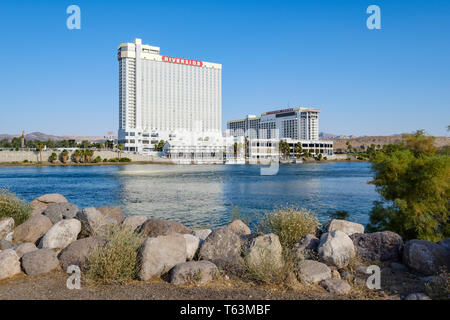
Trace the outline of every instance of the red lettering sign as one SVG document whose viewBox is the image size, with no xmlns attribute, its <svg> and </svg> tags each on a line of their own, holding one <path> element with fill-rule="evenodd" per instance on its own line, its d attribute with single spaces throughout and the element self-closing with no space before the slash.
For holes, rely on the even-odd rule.
<svg viewBox="0 0 450 320">
<path fill-rule="evenodd" d="M 163 62 L 167 62 L 171 63 L 189 65 L 193 66 L 202 67 L 204 62 L 195 60 L 179 58 L 163 56 L 162 59 Z"/>
<path fill-rule="evenodd" d="M 276 114 L 281 113 L 290 112 L 294 110 L 291 108 L 289 109 L 280 110 L 268 112 L 267 111 L 266 115 Z"/>
</svg>

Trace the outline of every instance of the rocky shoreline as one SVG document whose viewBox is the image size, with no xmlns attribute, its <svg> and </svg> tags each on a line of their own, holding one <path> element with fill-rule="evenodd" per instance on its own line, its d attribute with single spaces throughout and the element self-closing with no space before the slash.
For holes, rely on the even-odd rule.
<svg viewBox="0 0 450 320">
<path fill-rule="evenodd" d="M 60 270 L 66 271 L 72 265 L 78 266 L 83 273 L 88 267 L 89 258 L 96 249 L 104 247 L 108 241 L 100 236 L 99 231 L 112 226 L 132 230 L 144 238 L 138 252 L 139 271 L 136 279 L 143 283 L 157 279 L 175 286 L 193 285 L 202 286 L 218 281 L 244 280 L 249 267 L 275 270 L 285 273 L 284 285 L 294 288 L 299 286 L 324 290 L 334 296 L 363 298 L 364 294 L 357 296 L 359 291 L 383 293 L 388 298 L 429 300 L 431 295 L 417 288 L 425 288 L 427 284 L 448 281 L 448 273 L 442 273 L 443 269 L 450 270 L 450 238 L 437 243 L 420 240 L 404 241 L 398 234 L 391 232 L 364 233 L 364 226 L 353 222 L 335 219 L 329 222 L 324 231 L 306 235 L 299 239 L 290 255 L 293 259 L 292 268 L 287 272 L 285 255 L 279 237 L 275 234 L 252 233 L 248 226 L 238 219 L 228 225 L 214 230 L 204 229 L 191 229 L 178 222 L 148 218 L 144 216 L 133 216 L 125 217 L 120 207 L 80 208 L 68 202 L 64 196 L 57 194 L 48 194 L 33 200 L 31 204 L 33 211 L 29 219 L 16 227 L 12 218 L 0 219 L 0 290 L 5 280 L 9 285 L 18 276 L 35 279 Z M 366 289 L 366 279 L 372 275 L 369 266 L 380 266 L 381 288 Z M 400 279 L 406 289 L 406 280 L 421 284 L 410 291 L 394 289 L 387 279 Z"/>
</svg>

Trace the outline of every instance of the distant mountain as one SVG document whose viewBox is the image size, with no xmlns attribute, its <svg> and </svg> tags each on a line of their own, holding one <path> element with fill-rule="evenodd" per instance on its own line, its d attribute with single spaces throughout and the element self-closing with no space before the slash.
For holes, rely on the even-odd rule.
<svg viewBox="0 0 450 320">
<path fill-rule="evenodd" d="M 43 141 L 51 140 L 55 141 L 70 140 L 74 140 L 78 142 L 85 140 L 92 142 L 102 142 L 106 141 L 106 136 L 80 136 L 76 135 L 70 136 L 61 136 L 49 135 L 44 133 L 38 132 L 32 132 L 34 133 L 25 134 L 25 140 L 30 141 L 38 140 Z M 21 137 L 21 134 L 0 134 L 0 140 L 6 139 L 10 141 L 15 137 Z M 112 138 L 117 139 L 115 136 Z"/>
<path fill-rule="evenodd" d="M 344 135 L 338 135 L 329 133 L 321 132 L 320 131 L 319 136 L 320 138 L 327 139 L 353 139 L 358 137 L 354 135 L 348 135 L 350 136 Z"/>
</svg>

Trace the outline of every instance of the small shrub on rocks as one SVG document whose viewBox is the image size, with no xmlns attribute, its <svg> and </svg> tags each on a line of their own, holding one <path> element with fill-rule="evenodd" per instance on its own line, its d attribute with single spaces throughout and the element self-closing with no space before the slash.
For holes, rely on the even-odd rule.
<svg viewBox="0 0 450 320">
<path fill-rule="evenodd" d="M 450 300 L 450 273 L 444 270 L 442 270 L 439 276 L 435 277 L 430 281 L 425 284 L 425 289 L 427 294 L 434 299 Z"/>
<path fill-rule="evenodd" d="M 107 246 L 96 249 L 89 258 L 89 268 L 86 274 L 86 278 L 90 281 L 98 283 L 123 283 L 137 278 L 139 267 L 137 263 L 137 257 L 139 248 L 144 240 L 142 236 L 134 232 L 128 228 L 122 228 L 118 226 L 112 226 L 98 236 L 108 239 Z"/>
<path fill-rule="evenodd" d="M 317 229 L 319 226 L 319 222 L 315 214 L 305 209 L 299 210 L 293 207 L 286 207 L 265 214 L 260 220 L 258 224 L 258 231 L 265 233 L 274 233 L 278 236 L 281 243 L 284 248 L 291 248 L 304 236 L 308 234 L 315 234 Z"/>
<path fill-rule="evenodd" d="M 20 225 L 28 219 L 30 215 L 31 209 L 30 205 L 25 201 L 18 198 L 14 194 L 10 192 L 6 189 L 0 189 L 0 219 L 9 217 L 13 218 L 16 226 Z"/>
</svg>

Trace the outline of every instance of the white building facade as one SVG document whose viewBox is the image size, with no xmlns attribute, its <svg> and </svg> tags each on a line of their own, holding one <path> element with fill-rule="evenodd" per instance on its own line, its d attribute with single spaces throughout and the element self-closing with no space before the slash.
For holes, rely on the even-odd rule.
<svg viewBox="0 0 450 320">
<path fill-rule="evenodd" d="M 162 140 L 167 141 L 194 132 L 201 135 L 205 138 L 221 137 L 222 105 L 221 78 L 222 64 L 202 61 L 164 56 L 160 55 L 160 48 L 143 44 L 139 38 L 132 43 L 124 43 L 118 46 L 119 74 L 119 143 L 123 143 L 125 151 L 141 153 L 153 151 L 155 144 Z"/>
</svg>

